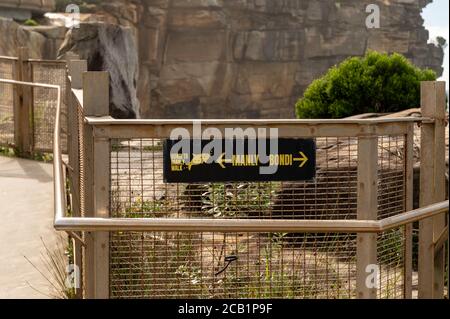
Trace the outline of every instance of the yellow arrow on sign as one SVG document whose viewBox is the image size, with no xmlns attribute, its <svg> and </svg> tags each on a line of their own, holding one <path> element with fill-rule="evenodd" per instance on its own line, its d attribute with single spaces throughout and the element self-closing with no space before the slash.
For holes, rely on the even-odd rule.
<svg viewBox="0 0 450 319">
<path fill-rule="evenodd" d="M 300 168 L 304 167 L 304 166 L 307 162 L 309 160 L 307 156 L 302 152 L 300 151 L 299 153 L 301 157 L 299 158 L 294 158 L 293 160 L 296 162 L 300 162 L 300 166 L 299 166 Z"/>
<path fill-rule="evenodd" d="M 227 167 L 223 164 L 230 163 L 233 161 L 225 159 L 224 156 L 225 158 L 225 153 L 223 153 L 216 161 L 216 163 L 220 165 L 224 170 Z"/>
<path fill-rule="evenodd" d="M 188 166 L 188 170 L 191 171 L 193 166 L 201 165 L 201 164 L 205 163 L 209 160 L 211 156 L 209 154 L 205 154 L 201 153 L 203 154 L 196 154 L 189 163 L 185 164 Z"/>
</svg>

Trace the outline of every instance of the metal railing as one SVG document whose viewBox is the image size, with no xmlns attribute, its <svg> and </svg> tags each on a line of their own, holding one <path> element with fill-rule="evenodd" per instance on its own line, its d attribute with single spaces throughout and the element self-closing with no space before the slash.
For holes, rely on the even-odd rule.
<svg viewBox="0 0 450 319">
<path fill-rule="evenodd" d="M 152 231 L 211 232 L 265 232 L 298 233 L 307 232 L 316 233 L 380 233 L 438 215 L 447 212 L 449 208 L 449 201 L 444 201 L 377 221 L 371 220 L 253 220 L 213 219 L 161 218 L 123 218 L 65 217 L 65 204 L 60 204 L 65 195 L 59 186 L 56 196 L 60 197 L 57 208 L 55 208 L 55 218 L 54 223 L 55 229 L 62 231 L 133 231 L 137 232 Z"/>
</svg>

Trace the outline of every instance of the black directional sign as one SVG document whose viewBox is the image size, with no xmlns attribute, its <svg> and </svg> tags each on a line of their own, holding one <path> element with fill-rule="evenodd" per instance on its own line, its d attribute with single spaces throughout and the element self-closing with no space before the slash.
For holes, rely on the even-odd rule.
<svg viewBox="0 0 450 319">
<path fill-rule="evenodd" d="M 213 148 L 210 140 L 191 140 L 184 141 L 185 148 L 180 148 L 180 141 L 174 140 L 166 140 L 164 144 L 164 181 L 170 183 L 224 182 L 255 181 L 301 181 L 310 180 L 315 177 L 316 165 L 316 148 L 313 140 L 305 139 L 294 139 L 240 140 L 215 140 L 217 148 Z"/>
</svg>

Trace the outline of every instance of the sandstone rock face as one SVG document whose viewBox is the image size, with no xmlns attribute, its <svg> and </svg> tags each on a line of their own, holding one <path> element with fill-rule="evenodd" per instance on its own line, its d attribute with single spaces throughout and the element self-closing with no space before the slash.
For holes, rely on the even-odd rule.
<svg viewBox="0 0 450 319">
<path fill-rule="evenodd" d="M 26 10 L 30 10 L 34 12 L 38 12 L 41 13 L 53 10 L 55 9 L 55 0 L 2 0 L 0 4 L 0 7 L 6 8 L 10 8 Z"/>
<path fill-rule="evenodd" d="M 55 0 L 2 0 L 0 3 L 0 16 L 2 16 L 22 20 L 30 19 L 33 15 L 38 14 L 42 14 L 48 11 L 51 11 L 55 9 Z"/>
<path fill-rule="evenodd" d="M 45 56 L 46 38 L 41 34 L 33 31 L 21 26 L 12 20 L 3 18 L 0 17 L 0 32 L 1 36 L 0 41 L 0 55 L 9 56 L 17 56 L 17 48 L 23 46 L 29 48 L 29 54 L 30 58 L 41 58 Z"/>
<path fill-rule="evenodd" d="M 129 29 L 115 25 L 102 23 L 81 23 L 79 28 L 72 29 L 66 34 L 66 38 L 59 51 L 58 56 L 61 56 L 68 52 L 72 52 L 79 55 L 81 59 L 88 60 L 88 71 L 108 71 L 110 74 L 110 115 L 116 118 L 125 119 L 136 118 L 140 116 L 139 103 L 137 96 L 136 85 L 138 73 L 138 64 L 137 49 L 135 45 L 133 37 Z"/>
<path fill-rule="evenodd" d="M 139 94 L 144 118 L 289 118 L 294 116 L 294 104 L 312 80 L 324 74 L 329 68 L 349 56 L 360 56 L 370 49 L 381 51 L 402 53 L 418 66 L 431 68 L 442 74 L 443 49 L 427 44 L 428 33 L 423 26 L 420 10 L 432 0 L 349 0 L 343 1 L 311 0 L 145 0 L 140 8 L 142 18 L 136 20 L 139 44 L 140 69 Z M 366 6 L 372 3 L 379 5 L 381 12 L 381 29 L 367 29 L 365 21 L 367 17 Z"/>
<path fill-rule="evenodd" d="M 65 26 L 36 26 L 34 27 L 24 27 L 25 30 L 32 32 L 38 33 L 44 36 L 46 41 L 44 46 L 44 50 L 41 58 L 52 60 L 56 59 L 58 50 L 61 46 L 64 41 L 66 34 L 68 30 Z"/>
<path fill-rule="evenodd" d="M 34 27 L 22 26 L 10 19 L 2 18 L 0 16 L 0 34 L 2 35 L 0 39 L 0 55 L 9 56 L 17 56 L 17 48 L 22 47 L 28 47 L 30 58 L 50 59 L 48 60 L 56 59 L 56 55 L 59 48 L 64 40 L 65 34 L 68 30 L 64 27 L 58 26 L 38 26 Z"/>
</svg>

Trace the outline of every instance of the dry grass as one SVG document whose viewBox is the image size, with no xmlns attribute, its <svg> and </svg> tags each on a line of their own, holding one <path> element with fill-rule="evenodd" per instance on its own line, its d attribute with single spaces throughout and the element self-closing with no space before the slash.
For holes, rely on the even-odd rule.
<svg viewBox="0 0 450 319">
<path fill-rule="evenodd" d="M 46 280 L 50 292 L 48 293 L 42 291 L 37 288 L 30 285 L 33 289 L 45 296 L 54 299 L 75 299 L 75 292 L 73 288 L 68 288 L 66 283 L 67 275 L 66 271 L 71 259 L 70 247 L 67 240 L 64 236 L 59 235 L 56 243 L 56 247 L 52 248 L 49 247 L 41 237 L 41 239 L 45 252 L 41 253 L 40 257 L 42 266 L 38 266 L 25 256 L 26 260 L 34 267 L 36 271 L 40 273 L 42 277 Z"/>
</svg>

